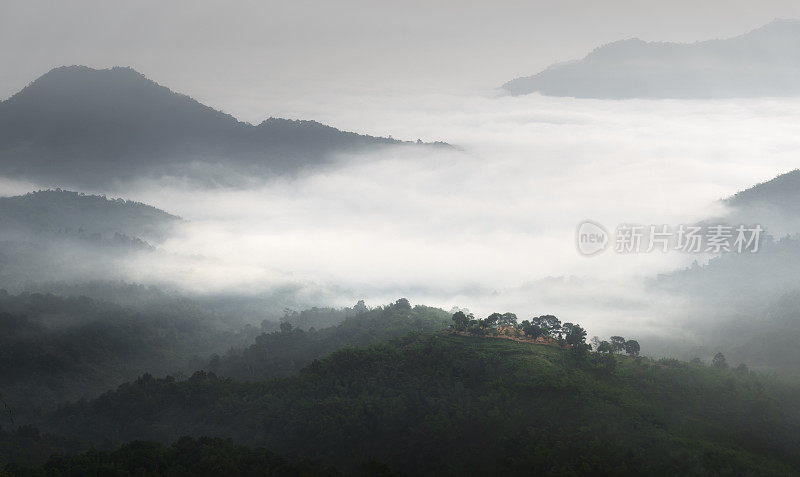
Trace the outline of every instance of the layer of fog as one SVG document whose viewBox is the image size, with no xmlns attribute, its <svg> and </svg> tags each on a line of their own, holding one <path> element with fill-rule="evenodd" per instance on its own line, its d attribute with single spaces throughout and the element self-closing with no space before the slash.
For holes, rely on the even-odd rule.
<svg viewBox="0 0 800 477">
<path fill-rule="evenodd" d="M 592 334 L 607 334 L 623 329 L 639 332 L 668 331 L 667 318 L 681 315 L 683 303 L 675 297 L 644 291 L 646 279 L 708 257 L 666 253 L 619 255 L 610 250 L 594 258 L 582 257 L 575 248 L 575 225 L 584 219 L 594 219 L 611 229 L 623 222 L 676 225 L 721 215 L 717 200 L 795 167 L 795 153 L 800 143 L 793 126 L 800 115 L 800 101 L 592 101 L 538 97 L 514 98 L 439 96 L 408 98 L 355 98 L 295 103 L 297 113 L 346 129 L 375 134 L 391 131 L 400 138 L 442 139 L 459 146 L 459 150 L 425 153 L 409 151 L 341 158 L 338 166 L 312 171 L 293 179 L 279 178 L 246 190 L 197 190 L 178 181 L 118 185 L 104 192 L 155 205 L 189 220 L 181 232 L 160 247 L 161 252 L 130 262 L 120 273 L 140 282 L 176 285 L 190 291 L 254 293 L 290 284 L 309 290 L 310 305 L 352 304 L 359 298 L 376 305 L 404 296 L 419 304 L 466 307 L 478 314 L 509 310 L 524 316 L 548 312 L 589 326 Z"/>
</svg>

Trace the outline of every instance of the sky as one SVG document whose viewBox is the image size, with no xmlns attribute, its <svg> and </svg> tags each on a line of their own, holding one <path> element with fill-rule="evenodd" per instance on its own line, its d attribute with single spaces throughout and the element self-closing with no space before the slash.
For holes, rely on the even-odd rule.
<svg viewBox="0 0 800 477">
<path fill-rule="evenodd" d="M 733 36 L 761 26 L 775 18 L 800 18 L 800 4 L 793 1 L 573 1 L 406 1 L 402 2 L 345 0 L 336 2 L 280 1 L 153 1 L 79 0 L 64 2 L 33 0 L 1 0 L 0 9 L 0 98 L 6 98 L 54 66 L 78 64 L 96 67 L 131 66 L 160 83 L 248 121 L 257 122 L 269 116 L 301 117 L 309 112 L 296 102 L 358 96 L 368 92 L 387 95 L 464 93 L 492 89 L 515 77 L 533 74 L 553 63 L 582 57 L 598 45 L 624 38 L 685 42 Z"/>
</svg>

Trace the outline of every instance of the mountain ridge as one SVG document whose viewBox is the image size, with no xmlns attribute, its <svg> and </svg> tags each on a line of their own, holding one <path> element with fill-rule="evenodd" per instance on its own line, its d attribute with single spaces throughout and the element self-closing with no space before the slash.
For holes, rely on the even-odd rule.
<svg viewBox="0 0 800 477">
<path fill-rule="evenodd" d="M 290 174 L 308 167 L 329 163 L 339 154 L 376 150 L 384 147 L 413 146 L 411 142 L 347 132 L 313 121 L 270 118 L 256 125 L 244 122 L 157 83 L 129 67 L 98 69 L 81 66 L 65 66 L 52 69 L 0 104 L 0 175 L 29 179 L 53 185 L 86 188 L 101 186 L 110 182 L 162 176 L 184 177 L 213 184 L 277 174 Z"/>
<path fill-rule="evenodd" d="M 0 197 L 0 220 L 6 229 L 21 229 L 37 234 L 81 230 L 85 233 L 106 235 L 121 234 L 158 241 L 164 237 L 170 226 L 181 221 L 180 217 L 168 213 L 151 205 L 123 199 L 110 199 L 103 195 L 94 195 L 59 189 L 50 189 L 31 192 L 23 195 L 8 197 Z"/>
<path fill-rule="evenodd" d="M 656 41 L 644 41 L 638 38 L 620 40 L 605 44 L 594 49 L 581 59 L 555 64 L 534 75 L 517 78 L 502 85 L 501 89 L 512 95 L 522 95 L 537 92 L 544 95 L 602 99 L 659 98 L 690 99 L 777 96 L 800 96 L 800 55 L 796 54 L 800 46 L 800 20 L 778 19 L 746 33 L 731 38 L 702 40 L 690 43 L 679 43 Z"/>
</svg>

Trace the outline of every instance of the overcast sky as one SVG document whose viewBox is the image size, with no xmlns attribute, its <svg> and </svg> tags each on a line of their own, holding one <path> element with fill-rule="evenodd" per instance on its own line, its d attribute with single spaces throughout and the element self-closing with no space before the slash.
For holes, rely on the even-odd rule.
<svg viewBox="0 0 800 477">
<path fill-rule="evenodd" d="M 247 120 L 258 120 L 271 114 L 289 116 L 303 114 L 302 108 L 293 109 L 293 101 L 369 93 L 392 94 L 485 91 L 515 77 L 533 73 L 555 62 L 581 57 L 594 47 L 618 39 L 637 37 L 647 40 L 692 41 L 737 35 L 777 18 L 800 18 L 800 2 L 785 0 L 737 1 L 584 1 L 568 0 L 529 2 L 505 1 L 318 1 L 147 1 L 81 0 L 59 2 L 32 0 L 0 0 L 0 97 L 6 98 L 55 65 L 81 64 L 97 67 L 131 66 L 160 83 Z"/>
</svg>

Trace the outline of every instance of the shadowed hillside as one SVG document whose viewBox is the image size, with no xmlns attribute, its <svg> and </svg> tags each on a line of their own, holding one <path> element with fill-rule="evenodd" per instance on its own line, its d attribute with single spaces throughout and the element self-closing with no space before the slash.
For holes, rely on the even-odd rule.
<svg viewBox="0 0 800 477">
<path fill-rule="evenodd" d="M 83 186 L 102 185 L 114 180 L 126 180 L 167 174 L 209 182 L 228 182 L 254 175 L 260 176 L 296 171 L 307 166 L 328 162 L 334 154 L 412 143 L 345 132 L 316 122 L 271 118 L 254 127 L 157 84 L 132 69 L 119 67 L 101 70 L 80 66 L 55 68 L 7 100 L 0 103 L 0 174 L 59 184 Z"/>
<path fill-rule="evenodd" d="M 364 349 L 344 349 L 307 367 L 299 377 L 256 383 L 240 383 L 200 372 L 183 382 L 145 376 L 95 400 L 68 406 L 46 417 L 41 424 L 56 435 L 75 436 L 113 447 L 116 442 L 139 438 L 171 443 L 182 435 L 231 437 L 237 443 L 264 447 L 281 454 L 313 456 L 350 474 L 365 462 L 381 462 L 397 472 L 419 475 L 527 475 L 532 469 L 543 475 L 609 474 L 630 475 L 793 475 L 800 469 L 795 449 L 800 433 L 800 423 L 794 410 L 798 391 L 751 372 L 669 360 L 655 360 L 608 355 L 601 366 L 573 357 L 567 349 L 492 338 L 437 335 L 409 338 Z M 15 436 L 7 433 L 4 448 L 13 449 Z M 53 446 L 59 441 L 46 438 Z"/>
<path fill-rule="evenodd" d="M 3 233 L 7 233 L 11 230 L 23 231 L 35 234 L 74 233 L 81 231 L 86 234 L 100 234 L 105 236 L 119 234 L 141 238 L 148 241 L 158 241 L 163 239 L 171 226 L 181 219 L 149 205 L 122 199 L 109 199 L 104 196 L 90 195 L 57 189 L 33 192 L 20 196 L 0 198 L 0 221 L 3 225 Z"/>
</svg>

